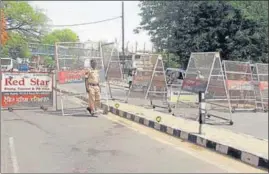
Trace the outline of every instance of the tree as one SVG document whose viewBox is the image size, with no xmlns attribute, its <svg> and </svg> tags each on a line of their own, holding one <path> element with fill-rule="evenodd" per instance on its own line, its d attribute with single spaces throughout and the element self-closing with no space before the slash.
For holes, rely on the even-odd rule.
<svg viewBox="0 0 269 174">
<path fill-rule="evenodd" d="M 260 22 L 261 22 L 266 26 L 268 27 L 268 1 L 229 1 L 230 4 L 236 8 L 241 10 L 244 17 L 250 19 Z"/>
<path fill-rule="evenodd" d="M 47 67 L 51 67 L 52 68 L 55 64 L 55 62 L 52 57 L 46 56 L 44 56 L 44 63 Z"/>
<path fill-rule="evenodd" d="M 55 44 L 55 42 L 74 42 L 78 41 L 78 35 L 76 33 L 69 29 L 64 29 L 60 30 L 55 30 L 50 33 L 46 35 L 42 38 L 42 43 L 45 44 Z"/>
<path fill-rule="evenodd" d="M 15 59 L 15 58 L 19 57 L 24 58 L 30 57 L 31 55 L 28 47 L 27 42 L 24 37 L 23 38 L 20 34 L 11 32 L 9 38 L 9 39 L 6 44 L 3 48 L 2 51 L 2 55 L 7 56 L 8 56 Z"/>
<path fill-rule="evenodd" d="M 252 19 L 244 18 L 241 11 L 235 8 L 226 2 L 220 1 L 161 1 L 144 1 L 140 3 L 142 21 L 136 31 L 143 30 L 148 31 L 152 41 L 159 50 L 167 49 L 169 53 L 174 53 L 179 56 L 179 63 L 183 65 L 186 68 L 188 61 L 191 52 L 197 52 L 220 51 L 222 59 L 237 60 L 250 60 L 268 62 L 266 55 L 268 53 L 266 39 L 264 29 L 258 22 Z"/>
<path fill-rule="evenodd" d="M 8 35 L 6 29 L 6 21 L 4 13 L 5 12 L 1 9 L 0 13 L 2 14 L 0 14 L 1 18 L 1 24 L 0 28 L 1 27 L 0 31 L 1 29 L 0 37 L 1 41 L 0 42 L 1 45 L 5 45 L 8 39 Z"/>
<path fill-rule="evenodd" d="M 6 16 L 6 30 L 8 34 L 9 38 L 2 50 L 1 53 L 2 56 L 9 56 L 13 58 L 22 57 L 29 57 L 30 55 L 29 49 L 27 43 L 34 41 L 39 41 L 42 36 L 47 32 L 46 26 L 48 19 L 43 12 L 39 9 L 35 9 L 28 4 L 28 2 L 8 1 L 4 1 L 4 12 Z"/>
<path fill-rule="evenodd" d="M 28 2 L 20 1 L 5 1 L 4 4 L 4 10 L 7 17 L 7 31 L 17 33 L 26 38 L 29 40 L 33 40 L 38 41 L 47 30 L 46 26 L 47 26 L 48 19 L 41 9 L 33 9 Z"/>
</svg>

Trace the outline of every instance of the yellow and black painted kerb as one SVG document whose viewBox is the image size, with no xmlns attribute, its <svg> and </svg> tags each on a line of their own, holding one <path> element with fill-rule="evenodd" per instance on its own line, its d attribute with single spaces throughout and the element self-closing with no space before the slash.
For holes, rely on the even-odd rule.
<svg viewBox="0 0 269 174">
<path fill-rule="evenodd" d="M 101 106 L 104 109 L 109 109 L 109 111 L 116 115 L 133 121 L 138 120 L 138 123 L 145 126 L 155 129 L 155 123 L 160 125 L 160 129 L 157 129 L 160 131 L 178 138 L 183 139 L 195 144 L 203 147 L 231 157 L 241 161 L 247 164 L 260 168 L 268 170 L 269 166 L 268 159 L 267 159 L 263 157 L 258 157 L 258 156 L 229 146 L 209 140 L 199 136 L 198 134 L 194 134 L 186 132 L 175 128 L 165 126 L 167 125 L 160 124 L 161 120 L 161 117 L 159 116 L 156 117 L 156 122 L 152 121 L 153 120 L 148 120 L 137 115 L 121 110 L 119 110 L 119 105 L 112 107 L 102 103 Z M 89 100 L 85 97 L 83 96 L 77 97 L 82 100 L 87 102 Z M 67 93 L 74 94 L 73 92 L 63 91 L 61 91 Z M 222 149 L 227 149 L 224 153 Z M 223 148 L 217 148 L 219 147 L 225 147 Z M 60 89 L 56 89 L 57 91 Z"/>
</svg>

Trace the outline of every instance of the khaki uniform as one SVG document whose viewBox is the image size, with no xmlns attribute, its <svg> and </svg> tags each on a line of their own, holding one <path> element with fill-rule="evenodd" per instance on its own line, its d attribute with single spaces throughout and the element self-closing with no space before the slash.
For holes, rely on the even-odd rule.
<svg viewBox="0 0 269 174">
<path fill-rule="evenodd" d="M 97 108 L 101 108 L 101 104 L 100 100 L 101 96 L 100 95 L 99 78 L 99 71 L 97 70 L 89 69 L 85 74 L 85 78 L 88 78 L 88 95 L 89 101 L 88 101 L 89 106 L 92 110 L 96 110 Z"/>
</svg>

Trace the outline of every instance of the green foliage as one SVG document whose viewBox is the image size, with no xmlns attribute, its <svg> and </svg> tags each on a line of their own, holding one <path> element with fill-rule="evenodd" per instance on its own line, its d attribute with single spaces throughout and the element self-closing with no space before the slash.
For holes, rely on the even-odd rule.
<svg viewBox="0 0 269 174">
<path fill-rule="evenodd" d="M 52 57 L 48 56 L 44 56 L 44 60 L 45 66 L 49 67 L 53 67 L 55 64 L 55 62 Z"/>
<path fill-rule="evenodd" d="M 23 58 L 27 58 L 31 56 L 29 49 L 27 45 L 27 43 L 24 37 L 23 37 L 18 33 L 10 33 L 9 39 L 6 45 L 3 47 L 1 55 L 6 57 L 10 57 L 15 59 L 16 58 L 18 57 Z"/>
<path fill-rule="evenodd" d="M 229 1 L 230 4 L 236 8 L 241 10 L 243 12 L 243 16 L 246 18 L 261 22 L 268 26 L 268 1 Z"/>
<path fill-rule="evenodd" d="M 268 36 L 265 29 L 261 23 L 256 20 L 250 18 L 246 18 L 243 14 L 242 11 L 223 1 L 142 1 L 140 4 L 142 20 L 139 27 L 134 31 L 146 30 L 151 37 L 151 40 L 159 51 L 166 50 L 177 55 L 179 60 L 174 61 L 178 62 L 186 68 L 188 61 L 191 52 L 199 52 L 220 51 L 222 59 L 237 60 L 252 60 L 255 62 L 268 62 Z"/>
<path fill-rule="evenodd" d="M 62 30 L 55 30 L 48 34 L 42 38 L 42 43 L 45 44 L 55 44 L 55 42 L 74 42 L 78 41 L 78 37 L 76 33 L 69 29 L 64 29 Z"/>
<path fill-rule="evenodd" d="M 48 19 L 44 13 L 39 9 L 33 9 L 28 2 L 20 1 L 5 1 L 4 4 L 4 11 L 7 18 L 7 30 L 10 34 L 10 32 L 17 33 L 24 37 L 25 37 L 29 40 L 31 39 L 36 40 L 41 38 L 42 36 L 46 31 L 46 26 Z"/>
<path fill-rule="evenodd" d="M 38 41 L 46 31 L 47 18 L 41 10 L 32 8 L 27 2 L 19 1 L 14 2 L 10 1 L 4 1 L 4 12 L 6 17 L 7 25 L 6 29 L 9 35 L 9 39 L 6 44 L 3 48 L 1 52 L 1 56 L 6 56 L 14 58 L 20 57 L 23 58 L 31 57 L 27 43 L 33 41 Z"/>
</svg>

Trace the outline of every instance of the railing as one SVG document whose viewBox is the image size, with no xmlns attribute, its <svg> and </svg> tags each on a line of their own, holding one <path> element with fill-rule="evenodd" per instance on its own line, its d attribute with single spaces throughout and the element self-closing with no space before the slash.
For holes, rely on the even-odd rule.
<svg viewBox="0 0 269 174">
<path fill-rule="evenodd" d="M 29 42 L 28 47 L 30 51 L 33 55 L 44 55 L 53 56 L 55 51 L 54 52 L 54 48 L 55 50 L 54 45 L 42 44 L 34 43 L 30 43 Z"/>
</svg>

